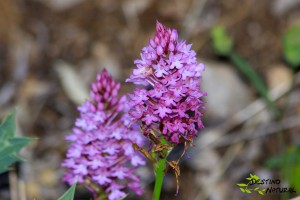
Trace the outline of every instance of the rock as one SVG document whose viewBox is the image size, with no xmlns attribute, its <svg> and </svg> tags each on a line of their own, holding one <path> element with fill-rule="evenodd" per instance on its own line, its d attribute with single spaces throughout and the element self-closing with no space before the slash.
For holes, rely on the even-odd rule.
<svg viewBox="0 0 300 200">
<path fill-rule="evenodd" d="M 67 95 L 75 104 L 79 105 L 83 103 L 89 96 L 88 86 L 84 85 L 84 84 L 81 80 L 81 78 L 75 70 L 73 66 L 67 63 L 62 61 L 59 61 L 55 63 L 55 68 L 60 78 L 63 88 Z"/>
<path fill-rule="evenodd" d="M 278 16 L 280 16 L 284 14 L 289 11 L 289 10 L 294 8 L 295 6 L 299 6 L 300 4 L 300 0 L 275 0 L 274 2 L 273 0 L 272 12 Z"/>
<path fill-rule="evenodd" d="M 202 62 L 206 65 L 206 69 L 204 73 L 203 72 L 202 90 L 207 92 L 208 94 L 205 100 L 206 104 L 206 111 L 205 115 L 210 118 L 214 120 L 223 119 L 234 114 L 244 108 L 252 101 L 253 97 L 249 89 L 237 74 L 233 66 L 224 63 L 220 63 L 209 61 Z"/>
<path fill-rule="evenodd" d="M 189 159 L 185 161 L 187 161 L 187 165 L 193 169 L 198 171 L 201 170 L 206 171 L 210 171 L 212 168 L 212 166 L 216 166 L 218 163 L 220 159 L 220 158 L 216 151 L 215 151 L 211 149 L 204 149 L 200 151 L 196 148 L 190 148 L 188 155 L 192 158 Z"/>
<path fill-rule="evenodd" d="M 292 81 L 292 76 L 293 76 L 291 71 L 287 66 L 280 64 L 278 64 L 270 68 L 269 72 L 267 75 L 267 82 L 270 89 L 273 89 L 285 83 L 291 83 Z"/>
<path fill-rule="evenodd" d="M 103 43 L 99 42 L 95 42 L 92 49 L 92 53 L 97 63 L 97 64 L 100 68 L 101 69 L 105 68 L 112 76 L 114 78 L 118 80 L 122 79 L 121 78 L 121 66 L 118 58 L 116 57 L 115 56 L 113 50 L 109 49 L 109 47 Z"/>
<path fill-rule="evenodd" d="M 38 0 L 46 4 L 54 10 L 59 11 L 63 11 L 71 8 L 76 5 L 80 4 L 83 1 L 81 0 Z"/>
<path fill-rule="evenodd" d="M 255 174 L 262 179 L 274 179 L 274 178 L 270 170 L 268 170 L 261 168 L 263 169 L 259 169 L 255 172 L 253 173 Z"/>
</svg>

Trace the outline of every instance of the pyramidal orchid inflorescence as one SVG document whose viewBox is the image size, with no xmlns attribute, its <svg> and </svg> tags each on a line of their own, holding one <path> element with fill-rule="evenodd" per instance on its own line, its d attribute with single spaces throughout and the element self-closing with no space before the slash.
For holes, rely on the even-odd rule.
<svg viewBox="0 0 300 200">
<path fill-rule="evenodd" d="M 98 73 L 96 82 L 92 83 L 90 96 L 92 100 L 86 100 L 84 104 L 77 109 L 80 111 L 80 116 L 76 121 L 73 133 L 68 135 L 65 139 L 71 142 L 70 146 L 67 152 L 66 158 L 61 166 L 68 168 L 64 176 L 63 180 L 71 185 L 76 181 L 83 184 L 94 193 L 95 199 L 100 191 L 110 200 L 118 200 L 126 195 L 123 189 L 128 188 L 134 191 L 138 195 L 142 195 L 142 190 L 140 187 L 140 180 L 138 176 L 134 174 L 136 167 L 146 164 L 144 159 L 133 150 L 132 143 L 143 145 L 143 136 L 135 129 L 127 127 L 130 123 L 128 115 L 126 113 L 129 109 L 125 95 L 119 99 L 117 97 L 120 84 L 115 82 L 105 69 L 99 75 Z"/>
<path fill-rule="evenodd" d="M 141 123 L 144 134 L 148 134 L 148 130 L 155 130 L 163 135 L 166 140 L 174 144 L 180 143 L 186 141 L 192 141 L 195 136 L 197 136 L 199 130 L 203 128 L 201 110 L 204 110 L 204 104 L 201 98 L 207 94 L 201 91 L 200 85 L 202 76 L 201 74 L 205 67 L 203 63 L 197 63 L 196 55 L 195 51 L 191 50 L 191 44 L 187 45 L 185 41 L 179 41 L 176 29 L 169 29 L 157 21 L 156 28 L 156 33 L 154 38 L 150 40 L 148 45 L 142 49 L 141 55 L 141 59 L 135 60 L 135 64 L 137 68 L 133 70 L 133 74 L 125 81 L 150 86 L 150 89 L 136 88 L 133 94 L 130 94 L 131 102 L 131 109 L 129 113 L 133 120 Z"/>
</svg>

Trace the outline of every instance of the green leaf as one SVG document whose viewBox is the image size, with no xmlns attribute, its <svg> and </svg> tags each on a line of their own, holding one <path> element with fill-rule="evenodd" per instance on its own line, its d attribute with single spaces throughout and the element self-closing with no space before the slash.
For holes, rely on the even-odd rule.
<svg viewBox="0 0 300 200">
<path fill-rule="evenodd" d="M 257 175 L 253 175 L 253 178 L 257 181 L 261 180 L 260 179 Z"/>
<path fill-rule="evenodd" d="M 76 187 L 76 183 L 75 183 L 71 186 L 72 187 L 68 189 L 58 200 L 73 200 L 74 198 Z"/>
<path fill-rule="evenodd" d="M 24 137 L 20 137 L 22 138 L 14 138 L 10 139 L 7 141 L 3 141 L 3 143 L 0 140 L 0 145 L 1 143 L 3 144 L 2 147 L 0 150 L 0 160 L 7 156 L 8 155 L 13 154 L 20 151 L 23 147 L 25 147 L 31 140 L 32 142 L 32 138 Z"/>
<path fill-rule="evenodd" d="M 249 79 L 251 83 L 259 93 L 262 98 L 263 98 L 270 109 L 272 109 L 273 112 L 276 117 L 280 116 L 280 114 L 279 110 L 275 104 L 270 98 L 268 93 L 268 89 L 265 83 L 249 63 L 238 54 L 234 52 L 231 52 L 229 56 L 230 56 L 230 59 L 235 66 Z M 252 176 L 250 175 L 251 179 L 253 175 Z"/>
<path fill-rule="evenodd" d="M 2 141 L 6 141 L 8 139 L 12 138 L 14 136 L 15 130 L 15 120 L 14 122 L 15 116 L 15 112 L 13 112 L 7 116 L 2 122 L 0 126 L 0 142 Z"/>
<path fill-rule="evenodd" d="M 16 138 L 17 137 L 13 138 L 12 138 L 9 140 L 12 145 L 17 146 L 25 146 L 34 139 L 35 139 L 37 138 L 24 137 L 20 137 Z"/>
<path fill-rule="evenodd" d="M 13 163 L 18 161 L 21 159 L 18 156 L 14 155 L 7 155 L 7 156 L 0 160 L 0 174 L 5 172 L 7 171 L 9 166 Z"/>
<path fill-rule="evenodd" d="M 15 133 L 15 112 L 12 112 L 11 114 L 6 117 L 3 121 L 0 126 L 0 173 L 7 171 L 9 166 L 15 162 L 22 160 L 19 157 L 17 153 L 33 139 L 25 137 L 16 138 L 14 137 Z"/>
<path fill-rule="evenodd" d="M 259 187 L 257 187 L 254 189 L 255 191 L 259 190 Z"/>
<path fill-rule="evenodd" d="M 246 177 L 246 180 L 250 180 L 251 182 L 252 178 L 248 177 L 247 179 Z"/>
<path fill-rule="evenodd" d="M 238 183 L 237 186 L 244 187 L 246 187 L 248 185 L 243 183 Z"/>
<path fill-rule="evenodd" d="M 296 27 L 292 27 L 285 32 L 283 38 L 283 50 L 284 56 L 287 62 L 294 68 L 299 67 L 300 63 L 300 27 L 298 26 L 294 26 Z"/>
<path fill-rule="evenodd" d="M 232 50 L 233 45 L 233 41 L 232 39 L 228 34 L 223 26 L 215 26 L 212 30 L 211 32 L 211 36 L 213 41 L 213 46 L 217 54 L 224 56 L 225 56 L 229 55 Z"/>
<path fill-rule="evenodd" d="M 241 188 L 239 189 L 244 193 L 245 193 L 245 189 Z"/>
<path fill-rule="evenodd" d="M 245 189 L 246 193 L 249 193 L 250 195 L 251 191 L 249 189 Z"/>
<path fill-rule="evenodd" d="M 257 192 L 261 195 L 263 195 L 265 194 L 261 191 L 259 191 Z"/>
</svg>

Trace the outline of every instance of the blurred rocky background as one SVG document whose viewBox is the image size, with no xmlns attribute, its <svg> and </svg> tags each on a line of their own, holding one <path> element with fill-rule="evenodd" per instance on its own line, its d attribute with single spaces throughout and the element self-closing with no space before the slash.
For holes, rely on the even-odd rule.
<svg viewBox="0 0 300 200">
<path fill-rule="evenodd" d="M 21 152 L 26 161 L 14 166 L 15 171 L 0 176 L 0 199 L 40 199 L 51 200 L 56 199 L 69 187 L 61 182 L 63 171 L 60 165 L 68 145 L 64 139 L 65 135 L 70 132 L 75 119 L 78 115 L 76 108 L 88 95 L 89 85 L 95 78 L 95 73 L 105 67 L 117 81 L 124 83 L 121 90 L 122 94 L 132 91 L 133 85 L 124 82 L 134 67 L 133 60 L 139 57 L 139 52 L 154 34 L 156 20 L 177 29 L 182 38 L 193 44 L 192 48 L 198 53 L 198 60 L 206 64 L 206 71 L 203 76 L 203 90 L 208 92 L 204 123 L 207 128 L 200 133 L 195 145 L 181 161 L 180 191 L 178 196 L 174 197 L 176 186 L 175 174 L 171 173 L 166 177 L 161 200 L 176 199 L 180 200 L 267 199 L 289 199 L 297 194 L 274 194 L 262 196 L 242 193 L 236 184 L 242 182 L 251 172 L 263 178 L 281 179 L 281 187 L 300 184 L 300 153 L 297 149 L 300 144 L 300 95 L 298 70 L 290 67 L 283 57 L 282 37 L 288 27 L 300 25 L 300 0 L 294 0 L 184 0 L 9 0 L 0 0 L 0 119 L 17 107 L 18 134 L 39 138 Z M 217 25 L 223 25 L 234 40 L 234 48 L 256 71 L 270 90 L 270 97 L 282 111 L 281 118 L 274 119 L 253 85 L 230 61 L 216 55 L 212 46 L 211 29 Z M 152 168 L 141 169 L 145 191 L 142 197 L 130 195 L 125 199 L 151 199 L 153 184 Z M 296 153 L 292 154 L 298 162 L 287 165 L 288 177 L 284 171 L 285 167 L 271 168 L 272 161 L 280 159 L 295 148 Z M 90 199 L 89 194 L 82 188 L 78 187 L 75 199 Z M 171 155 L 175 157 L 183 150 L 179 148 Z M 19 193 L 20 198 L 13 197 L 15 193 Z M 299 171 L 293 171 L 294 167 Z"/>
</svg>

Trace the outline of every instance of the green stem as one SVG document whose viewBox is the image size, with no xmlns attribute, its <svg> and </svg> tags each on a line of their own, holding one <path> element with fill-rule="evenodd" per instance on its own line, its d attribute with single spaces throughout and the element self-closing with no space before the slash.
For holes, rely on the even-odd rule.
<svg viewBox="0 0 300 200">
<path fill-rule="evenodd" d="M 165 174 L 164 169 L 165 171 L 166 163 L 166 158 L 160 158 L 158 161 L 155 171 L 156 177 L 154 191 L 153 200 L 159 200 L 160 198 L 161 191 L 164 178 Z"/>
<path fill-rule="evenodd" d="M 93 190 L 93 195 L 95 200 L 107 200 L 108 198 L 103 189 L 101 188 L 99 188 L 92 183 L 88 180 L 85 180 L 85 182 L 90 189 Z"/>
<path fill-rule="evenodd" d="M 102 189 L 99 189 L 97 198 L 95 199 L 98 200 L 106 200 L 109 198 L 107 196 Z"/>
<path fill-rule="evenodd" d="M 159 200 L 162 188 L 163 180 L 164 180 L 166 164 L 167 160 L 167 156 L 169 153 L 169 149 L 165 154 L 164 156 L 158 155 L 158 162 L 156 163 L 154 168 L 156 177 L 155 182 L 153 197 L 153 200 Z M 163 137 L 160 139 L 161 143 L 162 144 L 167 144 L 167 142 Z"/>
</svg>

